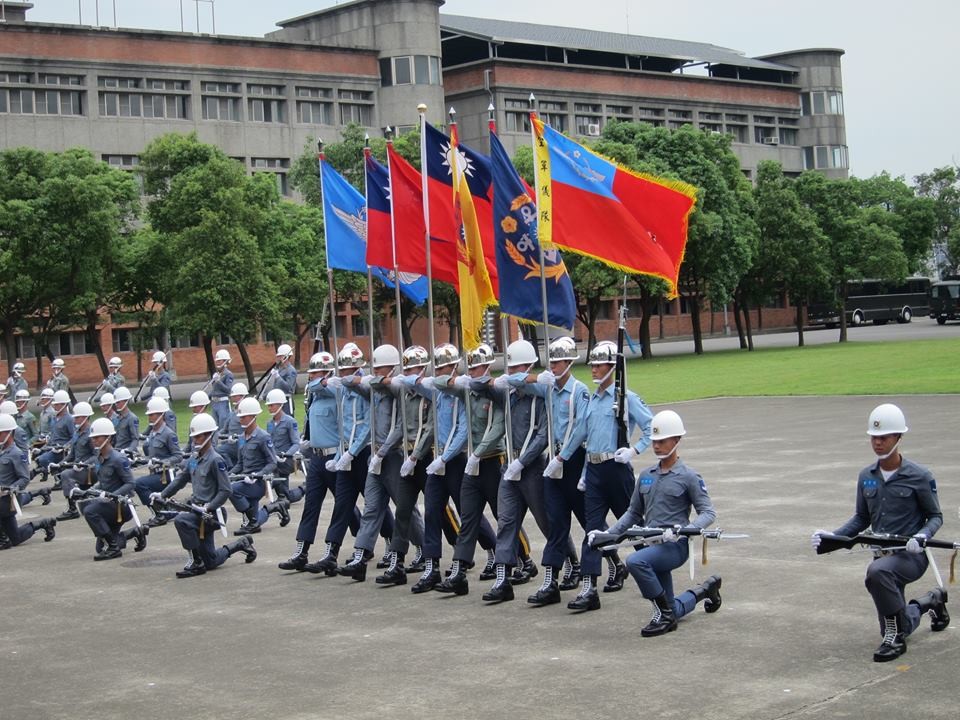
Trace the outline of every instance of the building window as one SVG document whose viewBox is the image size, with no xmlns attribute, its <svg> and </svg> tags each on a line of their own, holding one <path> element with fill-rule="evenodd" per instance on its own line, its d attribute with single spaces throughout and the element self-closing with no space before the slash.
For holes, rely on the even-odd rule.
<svg viewBox="0 0 960 720">
<path fill-rule="evenodd" d="M 785 128 L 781 127 L 779 132 L 780 142 L 782 145 L 795 146 L 798 144 L 798 133 L 797 129 L 791 128 Z"/>
<path fill-rule="evenodd" d="M 700 122 L 699 127 L 704 132 L 720 134 L 722 133 L 722 126 L 720 123 Z"/>
<path fill-rule="evenodd" d="M 734 143 L 749 143 L 749 128 L 745 125 L 737 125 L 728 123 L 726 126 L 726 132 L 731 136 Z"/>
<path fill-rule="evenodd" d="M 192 347 L 196 348 L 202 345 L 199 334 L 197 334 L 190 336 L 185 336 L 175 337 L 171 336 L 170 341 L 170 348 L 188 348 Z"/>
<path fill-rule="evenodd" d="M 549 125 L 555 130 L 559 132 L 566 132 L 568 123 L 566 112 L 567 106 L 566 102 L 547 101 L 541 101 L 539 108 L 541 117 L 544 122 Z"/>
<path fill-rule="evenodd" d="M 779 117 L 778 120 L 779 125 L 784 126 L 793 127 L 797 127 L 799 124 L 799 119 L 795 117 Z"/>
<path fill-rule="evenodd" d="M 247 84 L 248 102 L 248 119 L 253 122 L 278 123 L 286 123 L 286 102 L 283 98 L 285 90 L 283 86 Z"/>
<path fill-rule="evenodd" d="M 682 110 L 670 109 L 668 112 L 668 117 L 670 118 L 688 120 L 692 119 L 692 111 L 686 110 Z"/>
<path fill-rule="evenodd" d="M 115 328 L 112 331 L 112 348 L 113 352 L 129 352 L 133 350 L 133 329 Z"/>
<path fill-rule="evenodd" d="M 801 114 L 805 116 L 827 114 L 840 115 L 844 115 L 842 92 L 834 90 L 822 91 L 805 92 L 801 94 Z"/>
<path fill-rule="evenodd" d="M 329 88 L 297 87 L 296 92 L 298 99 L 296 104 L 297 110 L 297 123 L 312 124 L 333 125 L 333 102 L 323 102 L 321 98 L 332 98 L 332 92 Z"/>
<path fill-rule="evenodd" d="M 506 129 L 509 132 L 518 132 L 529 133 L 531 129 L 529 114 L 530 113 L 528 101 L 519 99 L 505 99 L 504 103 L 506 111 L 505 113 Z"/>
<path fill-rule="evenodd" d="M 136 155 L 116 155 L 104 154 L 101 159 L 113 167 L 132 170 L 139 165 L 139 157 Z"/>
<path fill-rule="evenodd" d="M 289 187 L 287 173 L 290 163 L 289 159 L 281 158 L 251 158 L 251 167 L 254 172 L 261 171 L 266 171 L 276 176 L 278 190 L 282 196 L 289 196 Z"/>
<path fill-rule="evenodd" d="M 379 62 L 380 66 L 381 85 L 384 86 L 416 84 L 421 85 L 437 85 L 441 84 L 440 58 L 435 56 L 419 55 L 412 56 L 401 56 L 390 58 L 381 58 Z"/>
<path fill-rule="evenodd" d="M 93 351 L 93 346 L 87 342 L 86 332 L 74 332 L 72 333 L 61 333 L 58 338 L 53 338 L 50 344 L 51 348 L 59 356 L 91 354 Z"/>
<path fill-rule="evenodd" d="M 606 105 L 606 117 L 608 121 L 613 120 L 624 122 L 631 122 L 633 119 L 633 109 L 631 106 L 615 105 Z"/>
<path fill-rule="evenodd" d="M 98 86 L 108 89 L 139 89 L 146 88 L 168 92 L 172 94 L 135 93 L 100 91 L 98 99 L 99 112 L 102 117 L 135 117 L 169 119 L 188 119 L 189 97 L 187 93 L 188 84 L 184 81 L 157 79 L 149 79 L 145 82 L 137 78 L 99 77 Z"/>
<path fill-rule="evenodd" d="M 344 125 L 353 123 L 372 128 L 373 118 L 372 93 L 368 91 L 340 89 L 338 93 L 340 109 L 340 122 Z M 360 101 L 365 104 L 359 104 L 355 102 L 343 102 L 345 101 Z"/>
<path fill-rule="evenodd" d="M 59 85 L 80 86 L 84 85 L 83 76 L 71 75 L 39 74 L 38 79 L 38 83 L 46 85 Z"/>
<path fill-rule="evenodd" d="M 16 335 L 17 356 L 24 359 L 36 357 L 36 346 L 33 338 L 28 336 Z"/>
<path fill-rule="evenodd" d="M 804 154 L 804 169 L 809 170 L 818 169 L 847 169 L 849 165 L 847 146 L 809 146 L 803 148 Z"/>
<path fill-rule="evenodd" d="M 778 131 L 775 125 L 763 125 L 759 124 L 759 118 L 755 118 L 754 137 L 756 143 L 770 145 L 778 145 L 780 141 Z M 764 118 L 764 120 L 769 120 L 772 124 L 773 118 Z"/>
<path fill-rule="evenodd" d="M 574 107 L 575 115 L 576 131 L 578 135 L 593 136 L 600 136 L 602 118 L 601 116 L 602 106 L 598 104 L 586 104 L 576 103 Z"/>
<path fill-rule="evenodd" d="M 718 122 L 722 120 L 722 114 L 713 112 L 699 112 L 698 116 L 701 121 L 712 122 Z"/>
<path fill-rule="evenodd" d="M 55 89 L 0 88 L 0 113 L 74 116 L 83 115 L 84 107 L 84 92 L 79 90 Z M 1 73 L 0 84 L 36 84 L 47 86 L 83 86 L 82 76 L 39 75 L 36 83 L 32 74 L 26 73 Z"/>
<path fill-rule="evenodd" d="M 205 81 L 201 83 L 202 116 L 203 120 L 214 120 L 238 122 L 242 120 L 241 99 L 240 94 L 241 88 L 239 83 Z"/>
</svg>

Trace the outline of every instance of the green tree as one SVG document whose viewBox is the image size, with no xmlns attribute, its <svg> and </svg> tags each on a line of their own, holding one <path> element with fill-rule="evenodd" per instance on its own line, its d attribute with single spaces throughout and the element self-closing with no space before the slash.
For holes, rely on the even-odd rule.
<svg viewBox="0 0 960 720">
<path fill-rule="evenodd" d="M 934 228 L 933 239 L 936 261 L 941 274 L 945 276 L 960 273 L 960 169 L 954 166 L 945 166 L 914 177 L 916 191 L 919 196 L 932 200 L 934 204 Z"/>
<path fill-rule="evenodd" d="M 577 308 L 577 317 L 588 330 L 588 347 L 592 347 L 597 343 L 595 327 L 601 312 L 603 300 L 616 294 L 621 284 L 623 273 L 593 259 L 568 252 L 564 257 L 574 290 Z"/>
</svg>

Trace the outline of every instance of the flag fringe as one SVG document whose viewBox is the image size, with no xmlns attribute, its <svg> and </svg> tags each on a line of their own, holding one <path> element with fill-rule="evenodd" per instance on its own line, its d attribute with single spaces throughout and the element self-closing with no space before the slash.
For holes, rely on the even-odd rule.
<svg viewBox="0 0 960 720">
<path fill-rule="evenodd" d="M 612 262 L 606 259 L 570 246 L 560 245 L 562 249 L 597 261 L 614 269 L 629 275 L 644 275 L 657 278 L 666 282 L 669 289 L 666 298 L 670 300 L 678 297 L 678 292 L 676 283 L 673 278 L 668 277 L 662 274 L 649 271 L 643 271 L 627 266 Z"/>
</svg>

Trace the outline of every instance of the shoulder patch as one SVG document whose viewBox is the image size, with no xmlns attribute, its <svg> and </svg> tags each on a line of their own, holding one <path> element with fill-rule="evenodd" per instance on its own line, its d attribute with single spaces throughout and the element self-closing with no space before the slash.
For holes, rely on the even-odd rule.
<svg viewBox="0 0 960 720">
<path fill-rule="evenodd" d="M 218 460 L 217 465 L 218 470 L 224 471 L 225 473 L 227 469 L 225 464 L 222 460 Z"/>
<path fill-rule="evenodd" d="M 936 493 L 937 493 L 937 487 L 936 480 L 932 477 L 931 476 L 930 483 L 931 492 Z"/>
<path fill-rule="evenodd" d="M 698 480 L 699 486 L 701 490 L 702 491 L 706 493 L 707 492 L 707 488 L 706 487 L 705 482 L 701 476 Z"/>
</svg>

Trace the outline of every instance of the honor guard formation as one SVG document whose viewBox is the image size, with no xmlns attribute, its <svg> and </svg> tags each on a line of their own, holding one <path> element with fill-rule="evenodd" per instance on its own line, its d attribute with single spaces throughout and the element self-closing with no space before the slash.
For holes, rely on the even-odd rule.
<svg viewBox="0 0 960 720">
<path fill-rule="evenodd" d="M 525 600 L 536 607 L 563 603 L 573 612 L 600 611 L 602 595 L 621 591 L 629 576 L 653 611 L 640 633 L 646 638 L 671 632 L 701 603 L 710 615 L 722 608 L 721 577 L 715 574 L 683 592 L 675 591 L 672 572 L 690 561 L 695 540 L 742 537 L 711 528 L 718 517 L 703 477 L 680 458 L 681 441 L 688 435 L 682 417 L 671 409 L 653 414 L 639 396 L 628 389 L 618 343 L 601 341 L 588 353 L 593 389 L 570 373 L 580 355 L 573 339 L 561 336 L 548 345 L 549 369 L 536 372 L 537 351 L 528 340 L 516 340 L 505 349 L 503 374 L 492 378 L 493 349 L 484 343 L 464 354 L 447 342 L 434 348 L 377 346 L 370 359 L 352 342 L 335 353 L 317 352 L 308 361 L 303 433 L 292 415 L 298 379 L 289 344 L 278 346 L 275 363 L 250 390 L 230 372 L 231 353 L 218 349 L 212 378 L 189 398 L 189 434 L 182 447 L 171 406 L 166 354 L 154 352 L 150 370 L 134 394 L 127 387 L 119 357 L 108 360 L 109 372 L 86 401 L 75 401 L 62 359 L 53 360 L 53 374 L 30 411 L 32 399 L 20 361 L 0 391 L 0 549 L 16 548 L 41 530 L 45 542 L 55 539 L 57 523 L 83 518 L 92 532 L 95 562 L 119 558 L 132 542 L 134 553 L 147 549 L 149 532 L 176 532 L 189 560 L 175 576 L 188 579 L 212 571 L 238 552 L 248 564 L 258 559 L 253 536 L 268 530 L 273 515 L 281 529 L 291 522 L 291 506 L 303 501 L 291 556 L 278 569 L 366 581 L 369 564 L 377 557 L 377 585 L 409 585 L 412 593 L 470 594 L 470 575 L 488 584 L 480 598 L 489 605 L 515 600 L 516 587 L 541 577 Z M 816 530 L 811 543 L 818 554 L 864 544 L 874 552 L 864 581 L 876 607 L 881 641 L 872 658 L 879 663 L 899 658 L 926 613 L 935 632 L 948 627 L 947 595 L 931 551 L 960 545 L 933 539 L 942 524 L 936 482 L 929 470 L 902 456 L 899 449 L 908 429 L 902 410 L 884 403 L 869 414 L 867 431 L 875 459 L 858 474 L 854 514 L 834 531 Z M 22 507 L 39 498 L 46 507 L 60 491 L 65 505 L 59 515 L 21 523 Z M 907 601 L 906 586 L 921 579 L 931 566 L 938 587 Z M 319 552 L 311 559 L 323 503 L 329 497 L 333 505 Z M 538 566 L 524 528 L 533 522 L 546 541 Z M 633 463 L 650 448 L 656 460 L 636 474 Z M 341 553 L 349 529 L 353 549 Z M 130 407 L 143 402 L 143 421 Z"/>
</svg>

